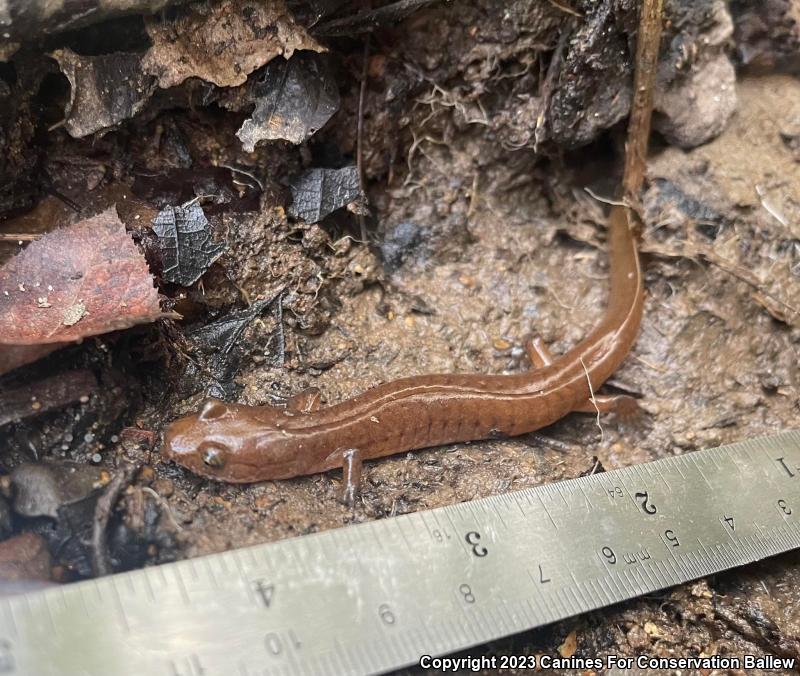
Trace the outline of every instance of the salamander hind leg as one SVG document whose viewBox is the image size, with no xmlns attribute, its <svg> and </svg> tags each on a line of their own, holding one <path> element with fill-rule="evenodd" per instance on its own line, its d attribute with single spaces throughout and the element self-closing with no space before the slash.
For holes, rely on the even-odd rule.
<svg viewBox="0 0 800 676">
<path fill-rule="evenodd" d="M 629 417 L 638 413 L 640 409 L 636 399 L 628 395 L 604 395 L 600 394 L 594 396 L 594 401 L 590 400 L 572 409 L 577 412 L 594 413 L 615 413 L 624 417 Z M 551 364 L 555 358 L 540 336 L 532 335 L 525 342 L 525 349 L 534 368 L 542 368 Z"/>
<path fill-rule="evenodd" d="M 360 486 L 362 474 L 363 462 L 361 452 L 357 449 L 344 449 L 342 453 L 343 479 L 343 487 L 341 501 L 346 505 L 352 509 L 354 505 Z"/>
<path fill-rule="evenodd" d="M 603 395 L 602 394 L 594 396 L 594 402 L 590 400 L 574 408 L 574 411 L 594 414 L 598 412 L 603 413 L 615 413 L 622 417 L 630 417 L 636 414 L 641 410 L 636 399 L 628 395 Z"/>
</svg>

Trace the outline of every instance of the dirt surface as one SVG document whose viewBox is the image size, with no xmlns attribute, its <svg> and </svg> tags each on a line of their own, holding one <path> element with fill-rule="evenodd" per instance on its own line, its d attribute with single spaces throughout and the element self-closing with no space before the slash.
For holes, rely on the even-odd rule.
<svg viewBox="0 0 800 676">
<path fill-rule="evenodd" d="M 124 499 L 125 525 L 145 543 L 121 568 L 195 556 L 440 506 L 648 461 L 796 427 L 800 411 L 800 81 L 788 75 L 739 76 L 733 96 L 729 78 L 717 106 L 703 105 L 705 124 L 698 134 L 724 132 L 704 146 L 682 151 L 656 136 L 649 164 L 643 244 L 647 299 L 640 338 L 608 388 L 637 396 L 642 412 L 631 418 L 602 417 L 573 414 L 537 435 L 419 451 L 366 464 L 363 489 L 353 511 L 340 504 L 341 472 L 247 486 L 210 483 L 159 459 L 159 437 L 168 421 L 195 409 L 208 394 L 255 405 L 272 402 L 311 386 L 321 388 L 324 406 L 399 376 L 450 371 L 508 373 L 530 368 L 521 345 L 535 331 L 559 354 L 584 337 L 603 313 L 608 269 L 603 244 L 604 198 L 614 195 L 621 168 L 620 128 L 628 92 L 621 86 L 599 122 L 589 113 L 571 128 L 559 115 L 571 97 L 547 109 L 557 122 L 541 126 L 535 114 L 554 82 L 525 99 L 527 73 L 548 71 L 540 55 L 558 50 L 558 27 L 576 19 L 551 3 L 511 3 L 502 20 L 479 1 L 459 12 L 447 6 L 413 18 L 375 41 L 368 65 L 373 84 L 366 94 L 364 168 L 374 220 L 368 220 L 369 245 L 361 243 L 357 217 L 340 214 L 320 224 L 298 223 L 287 215 L 287 178 L 315 158 L 354 152 L 357 85 L 343 92 L 342 109 L 318 143 L 301 151 L 279 143 L 244 155 L 234 134 L 242 118 L 215 107 L 181 110 L 164 104 L 97 139 L 71 139 L 60 130 L 49 143 L 44 161 L 57 192 L 81 203 L 77 215 L 51 195 L 30 212 L 2 223 L 0 232 L 36 232 L 114 205 L 159 274 L 148 223 L 159 208 L 205 194 L 225 195 L 205 210 L 226 251 L 197 284 L 185 289 L 161 285 L 170 309 L 185 317 L 71 346 L 9 377 L 9 388 L 69 366 L 93 369 L 100 377 L 99 392 L 76 407 L 0 428 L 6 470 L 42 455 L 112 468 L 123 458 L 146 466 Z M 798 556 L 793 554 L 576 618 L 469 652 L 555 654 L 564 641 L 575 641 L 574 654 L 673 655 L 769 653 L 800 658 Z M 229 354 L 223 323 L 260 301 L 270 301 L 244 324 Z M 234 182 L 225 164 L 257 168 L 261 189 Z M 720 35 L 719 3 L 705 3 L 696 25 Z M 342 47 L 341 71 L 352 74 L 361 68 L 362 45 Z M 702 43 L 699 27 L 692 38 L 711 50 L 706 63 L 718 69 L 725 39 Z M 625 52 L 627 40 L 608 33 L 600 53 Z M 625 83 L 629 68 L 622 63 L 595 76 Z M 486 44 L 472 45 L 470 29 L 486 19 Z M 630 22 L 629 2 L 606 22 L 618 28 Z M 682 119 L 665 108 L 666 136 L 672 138 Z M 581 49 L 564 46 L 563 63 L 576 68 Z M 401 65 L 415 49 L 422 77 Z M 203 171 L 180 164 L 183 156 L 205 159 Z M 482 81 L 498 88 L 485 104 L 478 92 Z M 31 166 L 25 154 L 14 157 L 16 171 Z M 442 88 L 438 78 L 461 81 L 461 87 Z M 8 258 L 18 244 L 5 242 L 0 254 Z M 453 44 L 449 57 L 429 47 Z M 669 86 L 690 86 L 667 72 Z"/>
</svg>

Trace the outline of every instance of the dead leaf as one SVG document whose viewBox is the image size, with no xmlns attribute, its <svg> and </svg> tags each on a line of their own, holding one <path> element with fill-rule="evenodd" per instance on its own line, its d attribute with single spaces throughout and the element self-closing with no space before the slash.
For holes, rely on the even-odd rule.
<svg viewBox="0 0 800 676">
<path fill-rule="evenodd" d="M 353 165 L 339 169 L 317 168 L 306 171 L 292 181 L 290 186 L 293 198 L 293 202 L 289 210 L 290 214 L 308 223 L 316 223 L 334 211 L 361 199 L 362 196 L 357 168 Z"/>
<path fill-rule="evenodd" d="M 577 630 L 572 630 L 557 649 L 562 658 L 569 658 L 573 656 L 577 650 Z"/>
<path fill-rule="evenodd" d="M 189 286 L 199 279 L 211 265 L 225 251 L 225 242 L 213 242 L 210 225 L 201 207 L 196 204 L 184 207 L 168 207 L 161 211 L 153 221 L 153 230 L 158 236 L 164 259 L 164 269 L 162 275 L 165 280 L 184 286 Z"/>
<path fill-rule="evenodd" d="M 52 231 L 30 245 L 0 268 L 0 345 L 3 345 L 0 372 L 29 362 L 62 345 L 82 338 L 153 321 L 162 315 L 156 290 L 144 259 L 113 208 L 73 225 Z M 47 304 L 39 302 L 46 294 Z"/>
<path fill-rule="evenodd" d="M 224 88 L 243 84 L 249 74 L 279 55 L 290 57 L 295 50 L 303 49 L 317 51 L 325 50 L 291 17 L 282 0 L 216 0 L 207 3 L 198 3 L 181 10 L 176 19 L 169 21 L 156 17 L 146 20 L 146 28 L 153 44 L 144 57 L 142 64 L 145 71 L 157 77 L 160 88 L 173 87 L 194 76 Z"/>
<path fill-rule="evenodd" d="M 134 116 L 144 107 L 155 89 L 155 81 L 152 76 L 143 72 L 141 65 L 142 56 L 134 53 L 116 53 L 93 56 L 81 56 L 66 48 L 54 51 L 52 56 L 58 63 L 61 70 L 70 82 L 70 98 L 65 111 L 65 128 L 71 136 L 78 138 L 109 129 L 121 122 Z"/>
<path fill-rule="evenodd" d="M 237 133 L 245 151 L 252 152 L 259 141 L 282 139 L 298 144 L 305 141 L 323 126 L 338 109 L 340 102 L 338 89 L 322 57 L 313 52 L 301 52 L 294 55 L 287 61 L 283 59 L 274 59 L 254 81 L 251 95 L 256 104 L 251 117 L 247 119 Z"/>
</svg>

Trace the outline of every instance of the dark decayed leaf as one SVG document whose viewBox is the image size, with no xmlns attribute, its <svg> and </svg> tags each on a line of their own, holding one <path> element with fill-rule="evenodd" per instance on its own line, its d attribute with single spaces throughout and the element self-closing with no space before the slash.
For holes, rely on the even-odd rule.
<svg viewBox="0 0 800 676">
<path fill-rule="evenodd" d="M 396 0 L 396 1 L 374 9 L 366 9 L 352 15 L 317 24 L 312 31 L 318 35 L 333 36 L 354 35 L 372 31 L 387 25 L 395 25 L 416 11 L 436 1 L 437 0 Z"/>
<path fill-rule="evenodd" d="M 70 99 L 65 111 L 65 127 L 70 135 L 77 138 L 108 129 L 137 114 L 145 105 L 155 89 L 155 78 L 142 71 L 140 55 L 131 53 L 117 53 L 94 56 L 81 56 L 68 49 L 60 49 L 51 54 L 71 84 Z"/>
<path fill-rule="evenodd" d="M 237 391 L 233 381 L 239 370 L 245 351 L 246 342 L 242 340 L 242 336 L 253 320 L 260 316 L 277 301 L 277 296 L 272 299 L 257 301 L 245 309 L 231 312 L 218 320 L 203 326 L 187 334 L 196 354 L 197 362 L 202 364 L 207 374 L 212 376 L 208 391 L 208 395 L 226 398 Z"/>
<path fill-rule="evenodd" d="M 167 207 L 160 212 L 153 221 L 153 231 L 158 235 L 164 258 L 164 269 L 162 275 L 165 280 L 184 286 L 189 286 L 199 279 L 211 265 L 225 250 L 225 243 L 213 242 L 210 225 L 201 207 L 197 204 L 181 207 Z"/>
<path fill-rule="evenodd" d="M 247 119 L 237 133 L 245 150 L 251 153 L 259 141 L 282 139 L 298 144 L 306 140 L 324 125 L 338 109 L 340 101 L 337 87 L 326 66 L 325 58 L 314 52 L 303 51 L 294 54 L 288 61 L 281 58 L 274 59 L 253 83 L 252 95 L 256 103 L 251 118 Z"/>
<path fill-rule="evenodd" d="M 7 370 L 38 357 L 59 346 L 82 338 L 153 321 L 161 316 L 158 295 L 144 259 L 113 208 L 71 226 L 52 231 L 30 245 L 0 268 L 0 349 L 2 366 Z"/>
<path fill-rule="evenodd" d="M 306 171 L 292 181 L 290 186 L 293 198 L 293 202 L 289 210 L 291 215 L 308 223 L 316 223 L 338 209 L 361 199 L 360 182 L 356 166 L 349 166 L 339 169 L 317 168 Z"/>
</svg>

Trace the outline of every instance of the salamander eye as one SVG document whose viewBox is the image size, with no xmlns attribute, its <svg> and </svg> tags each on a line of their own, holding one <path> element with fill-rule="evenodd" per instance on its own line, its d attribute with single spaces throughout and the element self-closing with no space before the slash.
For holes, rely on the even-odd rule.
<svg viewBox="0 0 800 676">
<path fill-rule="evenodd" d="M 218 469 L 224 467 L 226 460 L 226 450 L 219 446 L 213 445 L 209 445 L 202 449 L 201 454 L 202 460 L 204 464 L 210 467 Z"/>
</svg>

